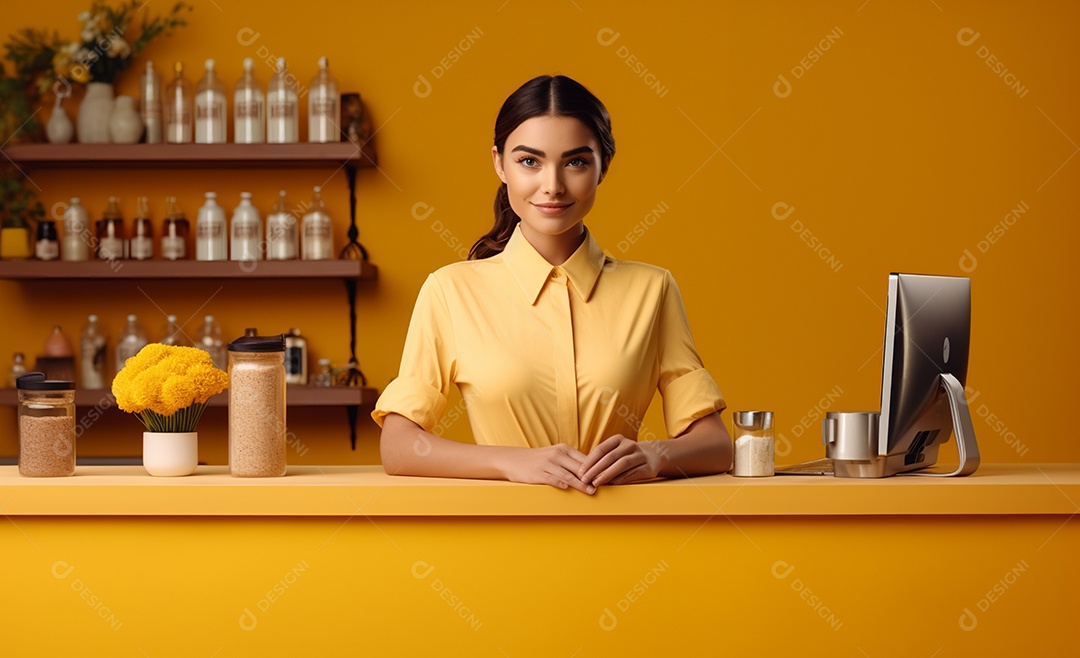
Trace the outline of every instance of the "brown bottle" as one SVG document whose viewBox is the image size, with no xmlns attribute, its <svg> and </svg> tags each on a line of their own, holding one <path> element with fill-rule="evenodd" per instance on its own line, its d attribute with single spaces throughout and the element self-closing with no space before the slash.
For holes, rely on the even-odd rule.
<svg viewBox="0 0 1080 658">
<path fill-rule="evenodd" d="M 167 215 L 164 222 L 161 241 L 162 258 L 170 260 L 181 260 L 189 258 L 187 245 L 189 233 L 189 223 L 180 210 L 175 197 L 170 196 L 166 198 L 167 206 Z"/>
<path fill-rule="evenodd" d="M 137 202 L 137 208 L 133 234 L 130 240 L 129 249 L 130 258 L 136 260 L 145 260 L 153 258 L 153 233 L 152 224 L 149 216 L 148 199 L 144 196 L 139 196 Z"/>
<path fill-rule="evenodd" d="M 97 222 L 97 246 L 96 253 L 99 260 L 116 260 L 125 258 L 127 243 L 125 237 L 124 226 L 117 197 L 109 197 L 108 205 L 103 214 L 103 218 Z"/>
</svg>

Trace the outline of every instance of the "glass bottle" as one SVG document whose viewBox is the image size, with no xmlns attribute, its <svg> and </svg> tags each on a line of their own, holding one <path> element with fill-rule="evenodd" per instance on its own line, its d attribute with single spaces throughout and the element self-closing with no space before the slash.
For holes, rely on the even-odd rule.
<svg viewBox="0 0 1080 658">
<path fill-rule="evenodd" d="M 81 205 L 79 197 L 71 197 L 69 205 L 63 214 L 64 228 L 64 235 L 62 245 L 61 256 L 64 261 L 84 261 L 89 259 L 89 245 L 90 239 L 89 226 L 90 222 L 88 213 L 85 208 Z"/>
<path fill-rule="evenodd" d="M 316 186 L 313 193 L 312 207 L 311 211 L 303 216 L 302 225 L 302 256 L 304 260 L 327 260 L 333 258 L 333 241 L 331 220 L 325 209 L 320 192 L 320 187 Z"/>
<path fill-rule="evenodd" d="M 244 73 L 237 83 L 234 92 L 234 142 L 239 144 L 244 143 L 261 143 L 265 141 L 264 95 L 257 79 L 254 74 L 254 61 L 250 57 L 243 60 Z"/>
<path fill-rule="evenodd" d="M 318 63 L 319 71 L 313 79 L 308 92 L 308 141 L 312 143 L 340 142 L 341 131 L 338 126 L 340 101 L 337 80 L 329 73 L 327 56 L 319 57 Z"/>
<path fill-rule="evenodd" d="M 162 231 L 162 257 L 169 260 L 181 260 L 187 258 L 187 243 L 189 232 L 189 224 L 179 207 L 175 197 L 171 196 L 166 198 L 167 206 L 167 212 Z"/>
<path fill-rule="evenodd" d="M 260 248 L 262 240 L 262 231 L 261 218 L 257 209 L 251 202 L 251 193 L 242 191 L 240 204 L 235 208 L 231 222 L 230 259 L 236 261 L 260 261 Z"/>
<path fill-rule="evenodd" d="M 166 323 L 161 331 L 161 338 L 158 342 L 164 345 L 185 346 L 192 346 L 192 342 L 183 331 L 177 322 L 177 317 L 171 314 L 167 316 Z"/>
<path fill-rule="evenodd" d="M 163 142 L 163 127 L 161 81 L 151 61 L 147 61 L 145 70 L 141 76 L 140 113 L 146 129 L 145 137 L 148 144 L 157 144 Z"/>
<path fill-rule="evenodd" d="M 34 372 L 21 375 L 16 383 L 19 401 L 18 417 L 19 429 L 19 472 L 21 476 L 36 477 L 73 476 L 75 469 L 75 428 L 74 381 L 47 380 L 44 373 Z"/>
<path fill-rule="evenodd" d="M 298 98 L 295 83 L 290 84 L 288 80 L 291 75 L 287 71 L 285 58 L 277 58 L 277 70 L 270 80 L 267 93 L 267 143 L 294 143 L 298 141 Z"/>
<path fill-rule="evenodd" d="M 333 379 L 331 360 L 327 358 L 320 358 L 318 361 L 318 372 L 312 379 L 312 384 L 317 387 L 331 387 Z"/>
<path fill-rule="evenodd" d="M 116 367 L 117 373 L 123 368 L 128 358 L 135 356 L 147 343 L 146 332 L 138 323 L 136 315 L 130 313 L 127 317 L 125 328 L 118 338 L 116 350 Z"/>
<path fill-rule="evenodd" d="M 229 429 L 229 472 L 236 477 L 260 477 L 283 476 L 286 472 L 286 387 L 284 361 L 285 335 L 241 337 L 229 344 L 228 351 L 229 398 L 228 403 Z"/>
<path fill-rule="evenodd" d="M 195 143 L 226 143 L 226 102 L 224 85 L 215 72 L 215 61 L 208 58 L 205 62 L 205 72 L 197 86 L 194 104 L 195 114 Z"/>
<path fill-rule="evenodd" d="M 26 374 L 25 357 L 22 352 L 16 352 L 13 356 L 13 360 L 10 372 L 10 379 L 7 385 L 13 388 L 16 387 L 16 381 L 21 375 Z"/>
<path fill-rule="evenodd" d="M 288 209 L 285 190 L 280 190 L 277 204 L 273 212 L 267 216 L 267 234 L 266 256 L 267 260 L 290 260 L 298 258 L 298 225 L 295 217 Z"/>
<path fill-rule="evenodd" d="M 153 232 L 152 223 L 149 217 L 148 197 L 140 196 L 137 200 L 137 207 L 133 233 L 130 240 L 129 253 L 131 259 L 140 260 L 145 260 L 153 258 Z"/>
<path fill-rule="evenodd" d="M 226 226 L 225 211 L 216 201 L 216 192 L 205 192 L 206 200 L 197 213 L 196 235 L 196 259 L 202 261 L 211 261 L 228 260 L 227 245 L 228 240 Z"/>
<path fill-rule="evenodd" d="M 38 260 L 49 261 L 59 259 L 60 251 L 60 247 L 58 235 L 55 222 L 51 220 L 39 220 L 37 227 L 37 231 L 35 245 L 35 256 Z"/>
<path fill-rule="evenodd" d="M 126 244 L 123 220 L 121 214 L 117 197 L 109 197 L 107 208 L 103 215 L 103 219 L 98 221 L 97 230 L 97 258 L 103 260 L 109 260 L 124 259 L 126 250 Z"/>
<path fill-rule="evenodd" d="M 98 315 L 90 314 L 80 333 L 80 359 L 81 387 L 85 389 L 105 389 L 106 378 L 107 338 L 98 322 Z"/>
<path fill-rule="evenodd" d="M 175 62 L 175 78 L 168 86 L 166 96 L 166 143 L 191 143 L 193 138 L 193 122 L 191 85 L 184 77 L 182 62 Z"/>
<path fill-rule="evenodd" d="M 285 339 L 285 376 L 287 384 L 307 385 L 308 381 L 308 375 L 307 340 L 301 336 L 300 328 L 291 328 Z"/>
<path fill-rule="evenodd" d="M 222 330 L 213 315 L 205 315 L 204 323 L 200 329 L 197 342 L 195 346 L 208 352 L 215 366 L 223 371 L 227 369 L 227 355 L 225 345 L 222 339 Z"/>
</svg>

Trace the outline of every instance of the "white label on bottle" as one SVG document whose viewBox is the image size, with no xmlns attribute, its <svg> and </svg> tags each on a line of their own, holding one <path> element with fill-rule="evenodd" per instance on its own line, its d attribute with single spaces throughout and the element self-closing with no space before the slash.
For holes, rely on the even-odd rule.
<svg viewBox="0 0 1080 658">
<path fill-rule="evenodd" d="M 108 260 L 123 259 L 125 248 L 124 239 L 112 237 L 99 238 L 98 247 L 98 258 L 102 260 Z"/>
<path fill-rule="evenodd" d="M 131 238 L 130 245 L 130 254 L 132 259 L 140 260 L 144 260 L 152 258 L 153 252 L 153 242 L 150 237 L 142 236 Z"/>
<path fill-rule="evenodd" d="M 59 255 L 59 243 L 54 240 L 37 240 L 35 247 L 35 254 L 37 259 L 42 260 L 55 260 Z"/>
<path fill-rule="evenodd" d="M 179 260 L 186 258 L 186 245 L 183 237 L 175 236 L 162 236 L 162 254 L 163 258 L 171 260 Z"/>
</svg>

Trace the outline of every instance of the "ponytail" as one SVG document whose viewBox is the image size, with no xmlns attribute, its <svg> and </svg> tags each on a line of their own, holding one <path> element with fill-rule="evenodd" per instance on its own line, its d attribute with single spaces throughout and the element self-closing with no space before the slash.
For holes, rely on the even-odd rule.
<svg viewBox="0 0 1080 658">
<path fill-rule="evenodd" d="M 495 223 L 491 231 L 480 238 L 471 248 L 469 254 L 469 260 L 483 259 L 496 255 L 502 252 L 520 220 L 510 205 L 507 185 L 502 183 L 497 192 L 494 204 Z"/>
</svg>

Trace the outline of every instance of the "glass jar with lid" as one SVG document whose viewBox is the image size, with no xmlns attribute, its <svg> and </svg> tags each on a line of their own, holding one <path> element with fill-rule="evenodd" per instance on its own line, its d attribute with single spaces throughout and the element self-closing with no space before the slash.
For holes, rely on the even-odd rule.
<svg viewBox="0 0 1080 658">
<path fill-rule="evenodd" d="M 762 477 L 773 476 L 775 471 L 774 460 L 775 448 L 773 430 L 773 413 L 769 411 L 740 411 L 733 414 L 734 435 L 734 464 L 732 475 L 742 477 Z"/>
<path fill-rule="evenodd" d="M 75 470 L 75 428 L 74 381 L 48 380 L 43 372 L 31 372 L 18 377 L 16 384 L 19 401 L 18 415 L 19 429 L 19 472 L 21 476 L 40 477 L 72 476 Z"/>
<path fill-rule="evenodd" d="M 263 477 L 284 476 L 286 471 L 286 388 L 284 360 L 285 350 L 285 335 L 270 336 L 243 336 L 228 345 L 229 401 L 229 457 L 230 473 L 237 477 Z"/>
</svg>

